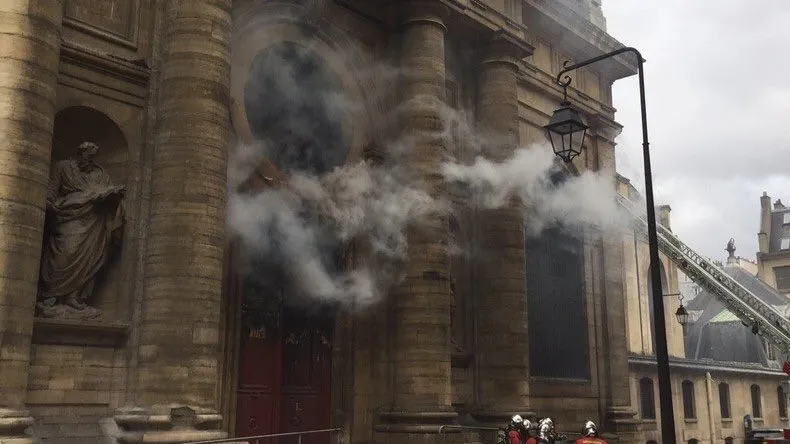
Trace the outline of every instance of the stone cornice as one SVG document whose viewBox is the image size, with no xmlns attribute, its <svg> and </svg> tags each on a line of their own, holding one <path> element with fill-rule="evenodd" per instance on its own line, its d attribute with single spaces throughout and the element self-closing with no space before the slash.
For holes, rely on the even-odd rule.
<svg viewBox="0 0 790 444">
<path fill-rule="evenodd" d="M 678 358 L 670 358 L 669 363 L 671 368 L 694 371 L 703 372 L 755 375 L 782 378 L 780 379 L 788 379 L 788 375 L 778 369 L 776 370 L 757 364 L 748 364 L 732 362 L 727 362 L 700 360 L 693 360 Z M 657 364 L 655 357 L 638 355 L 629 355 L 628 360 L 630 366 L 644 366 L 653 367 Z"/>
<path fill-rule="evenodd" d="M 518 70 L 521 61 L 534 53 L 534 47 L 526 43 L 525 40 L 504 29 L 501 29 L 494 32 L 488 43 L 483 51 L 481 63 L 494 63 L 499 62 L 512 64 Z"/>
<path fill-rule="evenodd" d="M 132 84 L 140 86 L 147 86 L 150 76 L 150 68 L 145 60 L 128 60 L 109 54 L 102 54 L 86 48 L 64 42 L 61 48 L 60 56 L 63 61 L 79 66 L 85 67 L 120 78 Z"/>
<path fill-rule="evenodd" d="M 604 31 L 559 2 L 547 0 L 524 0 L 524 6 L 527 11 L 523 14 L 528 21 L 527 25 L 531 32 L 535 33 L 551 42 L 563 42 L 567 45 L 557 48 L 577 60 L 581 60 L 618 49 L 622 48 L 624 45 Z M 598 63 L 588 68 L 597 72 L 611 81 L 631 76 L 637 73 L 636 65 L 629 56 L 618 56 Z M 531 13 L 527 9 L 532 9 L 535 13 Z"/>
</svg>

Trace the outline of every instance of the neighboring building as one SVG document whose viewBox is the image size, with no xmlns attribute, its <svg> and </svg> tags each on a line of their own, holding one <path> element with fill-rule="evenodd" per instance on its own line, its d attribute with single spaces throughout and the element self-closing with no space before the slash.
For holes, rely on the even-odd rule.
<svg viewBox="0 0 790 444">
<path fill-rule="evenodd" d="M 372 1 L 368 0 L 2 0 L 0 139 L 4 140 L 0 166 L 0 263 L 0 439 L 23 436 L 27 427 L 45 442 L 94 443 L 111 434 L 124 442 L 165 442 L 340 427 L 347 443 L 435 442 L 446 423 L 501 424 L 514 412 L 554 416 L 561 429 L 575 431 L 590 417 L 628 443 L 636 434 L 634 388 L 629 387 L 622 244 L 616 236 L 572 236 L 557 229 L 525 243 L 523 215 L 517 208 L 483 212 L 460 197 L 450 221 L 437 221 L 431 235 L 413 240 L 406 281 L 392 290 L 386 302 L 361 315 L 326 309 L 319 315 L 283 304 L 282 273 L 255 268 L 256 283 L 237 261 L 239 250 L 226 233 L 229 148 L 235 144 L 269 143 L 302 151 L 272 150 L 244 184 L 254 193 L 293 168 L 313 173 L 365 158 L 384 163 L 390 158 L 376 124 L 407 100 L 418 98 L 399 121 L 401 134 L 418 135 L 438 129 L 438 102 L 473 111 L 480 127 L 502 134 L 505 148 L 546 141 L 543 127 L 564 96 L 554 79 L 564 60 L 586 59 L 624 46 L 605 32 L 599 1 L 477 0 Z M 595 169 L 614 181 L 616 124 L 611 95 L 612 83 L 636 73 L 631 57 L 624 55 L 577 71 L 568 94 L 590 123 L 586 148 L 566 174 Z M 436 138 L 417 141 L 414 170 L 432 177 L 444 155 L 457 149 Z M 110 178 L 75 161 L 63 164 L 84 140 L 99 144 L 98 161 Z M 446 245 L 451 234 L 475 243 L 478 260 L 451 260 Z M 344 269 L 367 259 L 362 245 L 338 244 L 337 266 Z M 45 238 L 45 255 L 60 254 L 48 236 L 58 236 L 76 260 L 39 268 Z M 71 224 L 67 234 L 45 227 L 46 211 L 62 215 L 59 223 L 92 217 L 90 224 Z M 328 108 L 314 87 L 352 99 L 349 109 Z M 296 102 L 276 82 L 281 72 L 292 72 L 295 90 L 306 91 Z M 54 193 L 82 188 L 91 202 L 62 201 Z M 68 288 L 36 302 L 39 281 Z M 106 261 L 98 281 L 71 282 Z M 308 119 L 311 133 L 286 125 L 295 115 Z M 674 329 L 673 354 L 682 354 L 682 335 Z M 67 184 L 48 190 L 49 174 Z M 454 441 L 478 440 L 476 436 L 453 434 Z M 401 67 L 396 77 L 381 66 Z M 93 148 L 84 145 L 78 152 L 89 157 Z M 124 194 L 107 182 L 125 186 Z"/>
<path fill-rule="evenodd" d="M 757 255 L 758 269 L 758 276 L 778 290 L 784 293 L 790 293 L 790 209 L 778 199 L 771 207 L 771 199 L 765 192 L 760 199 L 761 206 L 760 219 L 760 231 L 758 235 L 759 251 Z"/>
<path fill-rule="evenodd" d="M 673 316 L 679 305 L 678 296 L 665 297 L 665 321 L 667 325 L 675 418 L 678 442 L 719 443 L 731 438 L 739 442 L 744 438 L 743 417 L 748 414 L 754 419 L 754 427 L 790 427 L 787 411 L 787 392 L 784 383 L 789 377 L 780 370 L 785 357 L 767 344 L 709 294 L 692 283 L 686 285 L 686 292 L 680 286 L 680 282 L 690 282 L 667 257 L 661 254 L 662 285 L 666 295 L 681 293 L 692 320 L 684 329 Z M 640 436 L 634 443 L 660 442 L 660 413 L 653 341 L 652 293 L 649 286 L 649 257 L 647 241 L 642 237 L 629 235 L 624 241 L 631 261 L 626 264 L 627 276 L 626 283 L 632 404 L 638 407 Z M 790 299 L 755 277 L 753 263 L 735 256 L 734 242 L 728 245 L 729 255 L 723 269 L 762 300 L 785 313 L 790 311 Z M 633 200 L 640 201 L 641 197 L 625 178 L 619 177 L 619 192 Z M 669 208 L 665 206 L 658 210 L 659 223 L 670 228 Z"/>
</svg>

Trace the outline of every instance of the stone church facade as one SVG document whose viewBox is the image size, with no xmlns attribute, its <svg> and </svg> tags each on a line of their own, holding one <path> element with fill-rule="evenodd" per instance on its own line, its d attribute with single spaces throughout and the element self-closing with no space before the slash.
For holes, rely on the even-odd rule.
<svg viewBox="0 0 790 444">
<path fill-rule="evenodd" d="M 364 313 L 333 312 L 316 318 L 273 304 L 263 309 L 264 328 L 250 328 L 237 251 L 226 230 L 229 151 L 239 143 L 252 143 L 265 131 L 250 115 L 267 110 L 246 97 L 246 83 L 258 56 L 272 48 L 308 47 L 312 65 L 331 73 L 346 94 L 364 104 L 361 117 L 383 115 L 409 99 L 425 97 L 472 113 L 480 130 L 498 133 L 506 150 L 546 140 L 542 129 L 563 96 L 554 79 L 564 60 L 580 60 L 623 46 L 606 32 L 599 2 L 519 0 L 311 1 L 203 0 L 4 0 L 0 5 L 2 68 L 0 226 L 4 272 L 0 278 L 0 443 L 47 442 L 177 442 L 339 427 L 346 442 L 434 442 L 447 432 L 454 441 L 477 441 L 486 433 L 447 425 L 501 423 L 513 412 L 555 417 L 560 430 L 575 431 L 590 417 L 627 443 L 638 434 L 626 332 L 625 252 L 620 235 L 591 232 L 569 237 L 558 231 L 525 242 L 523 211 L 516 206 L 497 210 L 472 209 L 459 198 L 451 221 L 435 221 L 427 232 L 412 237 L 404 282 L 392 289 L 385 303 Z M 569 96 L 591 124 L 585 149 L 567 173 L 593 170 L 615 179 L 615 138 L 619 131 L 611 100 L 611 83 L 636 72 L 628 59 L 611 59 L 575 73 Z M 367 119 L 359 117 L 340 122 L 346 150 L 341 162 L 388 159 Z M 454 150 L 436 138 L 421 137 L 411 161 L 435 193 L 449 193 L 432 176 L 442 155 Z M 404 133 L 426 135 L 441 128 L 437 107 L 412 108 L 399 127 Z M 361 74 L 376 63 L 402 68 L 395 93 L 380 95 Z M 246 183 L 258 188 L 283 175 L 276 162 L 264 158 Z M 450 257 L 446 246 L 451 235 L 475 244 L 479 254 L 475 261 Z M 70 282 L 69 264 L 102 269 L 89 284 Z M 347 267 L 362 259 L 356 246 L 348 245 L 338 266 Z M 92 196 L 86 202 L 71 202 L 63 182 Z M 52 254 L 84 260 L 89 238 L 91 263 L 54 260 Z M 52 190 L 52 176 L 66 179 Z M 55 289 L 42 299 L 41 287 Z"/>
</svg>

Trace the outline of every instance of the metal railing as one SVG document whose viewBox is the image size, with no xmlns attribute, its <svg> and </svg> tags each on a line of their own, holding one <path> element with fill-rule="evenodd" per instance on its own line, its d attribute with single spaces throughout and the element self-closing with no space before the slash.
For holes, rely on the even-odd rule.
<svg viewBox="0 0 790 444">
<path fill-rule="evenodd" d="M 439 429 L 439 444 L 447 444 L 447 432 L 451 431 L 455 433 L 460 433 L 468 431 L 471 432 L 491 432 L 491 440 L 484 440 L 482 436 L 480 438 L 480 442 L 484 444 L 496 444 L 496 436 L 500 428 L 494 427 L 469 426 L 457 425 L 442 425 Z"/>
<path fill-rule="evenodd" d="M 200 441 L 184 443 L 185 444 L 213 444 L 246 442 L 250 444 L 272 444 L 272 440 L 278 440 L 285 437 L 297 437 L 296 444 L 302 444 L 303 436 L 308 435 L 329 434 L 331 439 L 333 434 L 335 440 L 333 444 L 343 444 L 343 428 L 332 428 L 330 429 L 321 429 L 296 432 L 291 432 L 272 434 L 249 436 Z"/>
</svg>

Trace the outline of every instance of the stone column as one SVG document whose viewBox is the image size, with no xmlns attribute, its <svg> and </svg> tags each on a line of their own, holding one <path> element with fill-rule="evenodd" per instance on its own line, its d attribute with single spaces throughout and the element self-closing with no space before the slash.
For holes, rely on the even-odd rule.
<svg viewBox="0 0 790 444">
<path fill-rule="evenodd" d="M 623 233 L 611 232 L 602 235 L 602 290 L 603 296 L 604 340 L 606 345 L 605 374 L 603 382 L 607 388 L 604 430 L 618 434 L 620 442 L 631 442 L 635 438 L 638 422 L 634 419 L 636 412 L 631 403 L 629 366 L 628 361 L 628 347 L 626 331 L 626 294 L 624 276 L 625 250 L 623 244 Z M 597 148 L 599 173 L 612 179 L 612 187 L 616 186 L 615 144 L 614 140 L 620 131 L 619 124 L 603 117 L 599 117 L 591 120 L 592 130 L 590 136 Z"/>
<path fill-rule="evenodd" d="M 149 229 L 144 262 L 144 293 L 138 326 L 139 336 L 135 395 L 137 408 L 118 412 L 115 419 L 121 430 L 121 442 L 162 442 L 193 441 L 223 437 L 225 433 L 217 431 L 221 418 L 217 411 L 218 406 L 220 322 L 225 236 L 226 192 L 226 171 L 230 130 L 229 105 L 231 0 L 170 0 L 166 2 L 162 51 L 150 204 Z"/>
<path fill-rule="evenodd" d="M 476 415 L 481 422 L 501 423 L 515 413 L 528 414 L 529 372 L 526 290 L 524 213 L 519 202 L 513 202 L 505 208 L 480 211 L 480 241 L 477 266 L 482 271 L 477 298 L 478 348 L 476 355 L 479 372 L 477 376 L 480 387 Z M 512 155 L 518 143 L 519 137 L 517 61 L 529 55 L 530 49 L 512 36 L 500 32 L 495 34 L 482 53 L 477 108 L 477 119 L 481 130 L 489 133 L 492 146 L 488 147 L 487 156 L 496 161 L 502 161 Z"/>
<path fill-rule="evenodd" d="M 405 268 L 405 281 L 391 292 L 391 314 L 394 318 L 392 349 L 393 394 L 391 408 L 381 416 L 384 422 L 376 429 L 392 433 L 381 438 L 391 442 L 435 441 L 436 437 L 428 434 L 438 432 L 438 424 L 453 420 L 456 415 L 451 409 L 450 294 L 447 274 L 449 259 L 447 244 L 449 235 L 447 214 L 435 216 L 409 231 L 409 258 Z M 443 125 L 440 116 L 445 87 L 444 18 L 447 12 L 438 0 L 397 2 L 397 11 L 403 15 L 401 21 L 401 54 L 400 67 L 404 72 L 400 87 L 402 133 L 414 144 L 403 160 L 429 193 L 439 198 L 447 194 L 444 183 L 438 171 L 447 149 L 441 135 Z"/>
<path fill-rule="evenodd" d="M 3 31 L 0 35 L 0 137 L 2 143 L 0 150 L 0 262 L 2 269 L 0 276 L 0 444 L 30 442 L 23 431 L 34 421 L 24 409 L 26 395 L 34 310 L 36 300 L 45 206 L 49 175 L 63 9 L 61 0 L 2 0 L 0 4 L 0 21 Z"/>
</svg>

